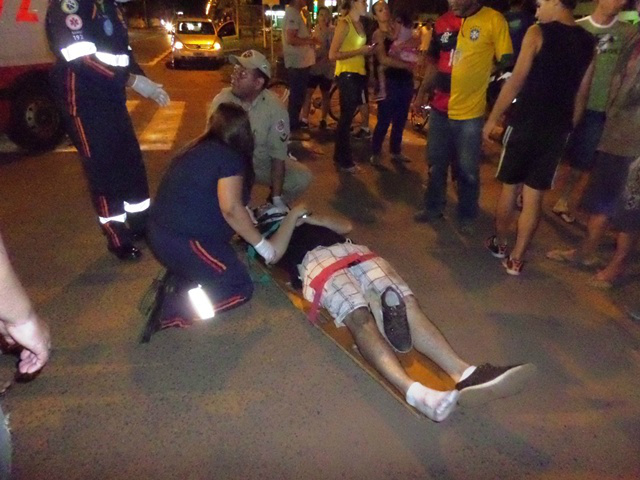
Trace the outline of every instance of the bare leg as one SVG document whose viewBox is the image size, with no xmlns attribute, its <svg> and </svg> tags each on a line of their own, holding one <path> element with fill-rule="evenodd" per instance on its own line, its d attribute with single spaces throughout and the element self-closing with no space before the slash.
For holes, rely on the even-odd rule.
<svg viewBox="0 0 640 480">
<path fill-rule="evenodd" d="M 606 232 L 609 225 L 609 219 L 607 216 L 600 214 L 594 214 L 589 217 L 587 224 L 587 236 L 583 241 L 578 250 L 578 258 L 588 258 L 594 256 L 602 238 Z"/>
<path fill-rule="evenodd" d="M 496 208 L 496 215 L 495 226 L 498 243 L 506 245 L 512 224 L 516 214 L 516 199 L 519 193 L 519 184 L 503 184 Z"/>
<path fill-rule="evenodd" d="M 370 112 L 369 105 L 368 103 L 364 103 L 360 106 L 361 122 L 361 128 L 368 130 L 370 130 L 369 122 Z"/>
<path fill-rule="evenodd" d="M 567 176 L 562 192 L 554 207 L 554 211 L 569 211 L 569 201 L 572 193 L 575 187 L 583 176 L 583 172 L 577 169 L 570 167 Z"/>
<path fill-rule="evenodd" d="M 438 329 L 428 318 L 421 309 L 417 299 L 413 296 L 409 296 L 404 298 L 407 309 L 407 317 L 410 328 L 412 338 L 415 349 L 438 364 L 455 382 L 458 382 L 463 373 L 470 365 L 462 360 L 452 348 L 443 335 Z"/>
<path fill-rule="evenodd" d="M 330 96 L 330 91 L 324 91 L 322 92 L 321 93 L 322 97 L 321 114 L 321 119 L 326 121 L 329 112 Z"/>
<path fill-rule="evenodd" d="M 349 329 L 360 352 L 365 359 L 386 379 L 391 383 L 400 391 L 405 394 L 413 381 L 406 373 L 391 348 L 381 335 L 369 310 L 364 308 L 359 308 L 347 316 L 344 322 Z"/>
<path fill-rule="evenodd" d="M 620 232 L 617 236 L 616 250 L 613 257 L 604 269 L 598 272 L 595 277 L 598 280 L 613 282 L 623 275 L 629 263 L 629 259 L 633 252 L 640 236 L 640 232 Z"/>
<path fill-rule="evenodd" d="M 518 220 L 518 227 L 515 247 L 511 253 L 511 257 L 515 259 L 523 259 L 525 253 L 529 246 L 538 226 L 541 213 L 542 201 L 544 192 L 539 190 L 534 189 L 525 185 L 523 188 L 523 209 Z"/>
<path fill-rule="evenodd" d="M 304 103 L 301 112 L 301 118 L 306 121 L 308 122 L 311 103 L 311 102 L 313 91 L 312 89 L 307 89 Z"/>
<path fill-rule="evenodd" d="M 408 403 L 413 406 L 430 419 L 438 422 L 444 420 L 454 410 L 460 392 L 456 390 L 444 392 L 434 390 L 412 380 L 405 372 L 391 348 L 382 337 L 369 310 L 365 308 L 359 308 L 347 316 L 344 323 L 349 329 L 363 357 L 387 380 L 403 393 Z"/>
</svg>

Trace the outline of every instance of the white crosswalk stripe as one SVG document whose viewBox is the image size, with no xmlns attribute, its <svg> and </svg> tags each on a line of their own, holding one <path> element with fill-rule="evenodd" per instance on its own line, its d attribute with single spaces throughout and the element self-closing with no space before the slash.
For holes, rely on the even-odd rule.
<svg viewBox="0 0 640 480">
<path fill-rule="evenodd" d="M 164 151 L 173 149 L 176 140 L 177 134 L 186 106 L 186 102 L 182 101 L 173 101 L 166 107 L 157 109 L 148 123 L 144 125 L 141 131 L 136 130 L 136 134 L 140 143 L 142 151 Z M 12 153 L 20 151 L 18 147 L 14 144 L 5 136 L 1 134 L 0 139 L 0 153 Z M 56 152 L 76 152 L 76 150 L 67 137 L 64 142 L 54 150 Z M 142 102 L 139 100 L 127 100 L 127 108 L 133 119 L 135 116 L 136 110 Z"/>
</svg>

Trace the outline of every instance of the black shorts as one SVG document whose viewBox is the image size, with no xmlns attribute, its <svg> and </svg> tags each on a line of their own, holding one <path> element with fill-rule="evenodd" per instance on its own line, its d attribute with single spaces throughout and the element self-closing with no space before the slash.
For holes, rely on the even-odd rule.
<svg viewBox="0 0 640 480">
<path fill-rule="evenodd" d="M 508 184 L 517 184 L 522 183 L 536 190 L 547 190 L 551 188 L 554 176 L 568 139 L 569 133 L 548 128 L 533 127 L 529 125 L 507 126 L 503 140 L 503 149 L 496 176 L 499 181 Z"/>
<path fill-rule="evenodd" d="M 311 75 L 309 78 L 307 88 L 313 90 L 319 87 L 322 92 L 329 92 L 331 88 L 333 80 L 323 75 Z"/>
</svg>

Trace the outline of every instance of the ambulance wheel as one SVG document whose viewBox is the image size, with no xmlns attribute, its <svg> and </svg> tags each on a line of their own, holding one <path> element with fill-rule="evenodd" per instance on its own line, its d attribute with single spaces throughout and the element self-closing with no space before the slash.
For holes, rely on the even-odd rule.
<svg viewBox="0 0 640 480">
<path fill-rule="evenodd" d="M 64 134 L 62 119 L 46 83 L 33 83 L 18 91 L 12 101 L 9 128 L 7 133 L 10 139 L 23 149 L 34 152 L 40 152 L 53 149 L 59 144 Z"/>
</svg>

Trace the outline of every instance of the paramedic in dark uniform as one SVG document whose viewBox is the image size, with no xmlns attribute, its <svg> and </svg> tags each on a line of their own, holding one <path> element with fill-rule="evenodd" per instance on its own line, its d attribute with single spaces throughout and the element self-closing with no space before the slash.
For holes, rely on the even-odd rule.
<svg viewBox="0 0 640 480">
<path fill-rule="evenodd" d="M 254 177 L 252 158 L 254 149 L 253 136 L 248 116 L 242 107 L 232 103 L 221 103 L 209 118 L 205 132 L 177 154 L 166 172 L 158 190 L 150 215 L 148 234 L 148 242 L 155 256 L 168 272 L 156 298 L 154 311 L 148 319 L 148 326 L 154 326 L 153 330 L 191 324 L 194 319 L 208 319 L 220 312 L 236 308 L 249 300 L 253 292 L 253 285 L 247 269 L 232 246 L 231 239 L 235 233 L 255 248 L 268 264 L 275 256 L 275 251 L 270 242 L 263 237 L 254 225 L 245 206 L 249 199 Z"/>
<path fill-rule="evenodd" d="M 58 60 L 52 71 L 52 82 L 59 108 L 62 112 L 68 133 L 81 156 L 93 203 L 110 251 L 122 260 L 134 260 L 142 254 L 132 243 L 133 238 L 144 235 L 147 212 L 150 203 L 146 172 L 141 152 L 126 105 L 126 86 L 164 106 L 169 104 L 169 96 L 160 86 L 147 78 L 134 59 L 129 44 L 126 24 L 118 2 L 111 0 L 50 0 L 47 13 L 46 28 L 50 48 Z"/>
</svg>

